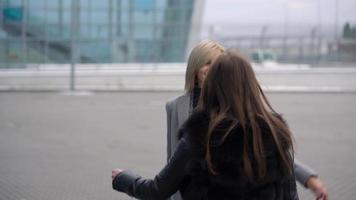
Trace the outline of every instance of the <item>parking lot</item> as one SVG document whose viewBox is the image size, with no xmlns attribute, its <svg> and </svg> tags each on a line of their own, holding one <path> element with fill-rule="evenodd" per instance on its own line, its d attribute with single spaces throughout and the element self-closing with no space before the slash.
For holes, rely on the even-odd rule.
<svg viewBox="0 0 356 200">
<path fill-rule="evenodd" d="M 164 108 L 166 101 L 179 95 L 179 92 L 100 92 L 96 93 L 26 92 L 0 92 L 0 200 L 90 200 L 131 199 L 111 189 L 111 169 L 117 167 L 131 170 L 148 177 L 154 176 L 165 163 L 166 154 L 166 116 Z M 316 170 L 327 186 L 331 199 L 346 200 L 354 199 L 356 195 L 356 155 L 356 93 L 340 92 L 269 92 L 267 94 L 275 108 L 286 118 L 296 139 L 296 157 Z M 299 187 L 300 199 L 313 199 L 311 193 Z"/>
</svg>

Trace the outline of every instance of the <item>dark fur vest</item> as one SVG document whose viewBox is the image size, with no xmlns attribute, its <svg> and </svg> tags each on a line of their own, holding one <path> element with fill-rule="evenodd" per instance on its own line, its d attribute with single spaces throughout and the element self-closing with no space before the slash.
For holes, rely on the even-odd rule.
<svg viewBox="0 0 356 200">
<path fill-rule="evenodd" d="M 294 174 L 289 172 L 282 164 L 280 156 L 272 139 L 268 126 L 263 121 L 259 122 L 262 135 L 267 167 L 267 174 L 263 179 L 250 181 L 243 174 L 243 164 L 242 155 L 245 135 L 250 147 L 252 144 L 250 134 L 244 134 L 241 126 L 237 125 L 228 136 L 223 143 L 220 143 L 222 136 L 232 122 L 228 120 L 224 121 L 214 129 L 210 144 L 210 150 L 213 165 L 218 174 L 214 175 L 209 172 L 205 158 L 206 152 L 206 135 L 210 120 L 208 114 L 203 112 L 196 112 L 189 118 L 180 131 L 179 136 L 181 139 L 183 136 L 191 150 L 191 155 L 186 167 L 189 179 L 182 189 L 182 195 L 185 200 L 246 200 L 275 200 L 298 199 L 296 189 Z M 252 165 L 256 166 L 253 160 L 252 151 L 248 150 L 248 155 L 252 161 Z M 247 132 L 251 131 L 247 128 Z"/>
</svg>

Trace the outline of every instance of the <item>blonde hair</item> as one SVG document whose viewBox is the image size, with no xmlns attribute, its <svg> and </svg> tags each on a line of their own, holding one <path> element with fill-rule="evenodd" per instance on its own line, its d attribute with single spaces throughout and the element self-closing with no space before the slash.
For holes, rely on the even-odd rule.
<svg viewBox="0 0 356 200">
<path fill-rule="evenodd" d="M 200 68 L 212 61 L 213 58 L 219 54 L 224 52 L 225 48 L 221 45 L 216 42 L 207 40 L 201 42 L 193 48 L 188 59 L 188 60 L 185 77 L 185 91 L 189 91 L 193 90 L 196 80 L 196 75 Z"/>
</svg>

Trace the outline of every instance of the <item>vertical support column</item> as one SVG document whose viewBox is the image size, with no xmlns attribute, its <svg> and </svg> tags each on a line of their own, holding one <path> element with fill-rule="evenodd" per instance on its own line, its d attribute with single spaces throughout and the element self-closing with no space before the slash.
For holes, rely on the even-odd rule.
<svg viewBox="0 0 356 200">
<path fill-rule="evenodd" d="M 1 52 L 0 50 L 0 57 L 3 52 L 4 56 L 3 54 L 4 57 L 4 60 L 2 61 L 0 61 L 0 68 L 1 68 L 3 63 L 4 65 L 6 60 L 5 57 L 6 56 L 5 51 Z M 0 13 L 0 28 L 3 27 L 3 19 L 4 21 L 3 17 L 3 13 Z M 3 7 L 3 1 L 0 1 L 0 11 L 4 11 L 3 10 L 4 5 Z M 1 46 L 3 41 L 1 38 L 0 40 L 0 44 Z"/>
<path fill-rule="evenodd" d="M 44 5 L 44 11 L 45 15 L 44 20 L 44 30 L 45 28 L 44 35 L 45 33 L 44 38 L 44 51 L 45 59 L 44 63 L 47 63 L 48 61 L 49 56 L 48 55 L 48 45 L 49 33 L 48 28 L 49 30 L 48 23 L 49 25 L 48 20 L 48 0 L 45 0 Z"/>
<path fill-rule="evenodd" d="M 129 0 L 129 12 L 128 29 L 128 34 L 127 38 L 128 40 L 127 57 L 127 61 L 129 62 L 133 62 L 135 54 L 134 37 L 134 21 L 135 23 L 134 14 L 134 7 L 135 1 L 131 0 Z"/>
<path fill-rule="evenodd" d="M 27 33 L 28 15 L 28 6 L 27 4 L 28 0 L 22 0 L 21 2 L 23 11 L 22 16 L 21 30 L 22 46 L 22 60 L 24 66 L 25 64 L 26 66 L 28 57 L 27 54 L 28 52 L 27 47 Z"/>
<path fill-rule="evenodd" d="M 0 0 L 0 10 L 2 13 L 0 13 L 0 27 L 3 27 L 4 20 L 3 22 L 4 19 L 3 18 L 3 13 L 4 4 L 3 6 L 4 2 L 5 1 Z"/>
<path fill-rule="evenodd" d="M 87 3 L 87 22 L 86 26 L 88 29 L 89 33 L 88 33 L 90 40 L 92 39 L 94 34 L 92 34 L 94 29 L 93 26 L 93 17 L 92 19 L 93 11 L 92 0 L 88 0 Z"/>
<path fill-rule="evenodd" d="M 310 53 L 311 57 L 310 61 L 314 63 L 313 64 L 315 63 L 315 58 L 317 49 L 315 48 L 317 48 L 316 41 L 317 27 L 315 26 L 311 29 L 310 40 L 310 51 L 311 51 Z"/>
<path fill-rule="evenodd" d="M 6 62 L 5 60 L 5 66 L 8 67 L 9 67 L 9 61 L 10 49 L 10 45 L 12 41 L 11 40 L 9 36 L 7 35 L 4 41 L 4 47 L 5 51 L 4 49 L 5 57 Z M 10 3 L 9 0 L 6 0 L 3 5 L 3 7 L 5 7 L 9 6 Z M 3 19 L 2 23 L 7 23 L 6 20 L 7 19 Z"/>
<path fill-rule="evenodd" d="M 289 3 L 287 2 L 285 2 L 284 7 L 284 29 L 283 46 L 283 52 L 282 54 L 285 60 L 288 60 L 289 54 L 288 40 L 289 30 Z"/>
<path fill-rule="evenodd" d="M 157 7 L 157 3 L 156 0 L 153 0 L 152 11 L 152 16 L 153 38 L 152 42 L 153 44 L 153 48 L 150 54 L 151 54 L 150 62 L 154 62 L 157 63 L 158 61 L 158 56 L 159 50 L 158 46 L 159 46 L 158 42 L 157 29 L 159 28 L 157 20 L 158 11 Z"/>
<path fill-rule="evenodd" d="M 336 61 L 340 61 L 339 46 L 339 1 L 337 0 L 335 0 L 335 22 L 334 26 L 335 42 L 336 57 Z"/>
<path fill-rule="evenodd" d="M 321 12 L 321 1 L 319 0 L 317 2 L 317 30 L 316 34 L 317 40 L 317 57 L 316 62 L 319 63 L 321 59 L 321 54 L 322 38 L 322 29 Z"/>
<path fill-rule="evenodd" d="M 302 64 L 303 64 L 304 56 L 304 39 L 302 35 L 299 39 L 299 63 Z"/>
<path fill-rule="evenodd" d="M 261 32 L 259 44 L 259 48 L 263 51 L 265 50 L 265 44 L 267 28 L 268 28 L 267 26 L 263 26 L 261 29 Z"/>
<path fill-rule="evenodd" d="M 125 59 L 124 54 L 125 54 L 123 46 L 124 42 L 122 35 L 122 0 L 116 0 L 115 3 L 116 3 L 116 7 L 112 9 L 114 9 L 116 15 L 112 25 L 114 26 L 113 32 L 112 51 L 112 62 L 124 61 Z"/>
<path fill-rule="evenodd" d="M 62 39 L 63 36 L 63 27 L 64 29 L 63 22 L 63 0 L 58 0 L 58 12 L 59 28 L 59 34 Z"/>
<path fill-rule="evenodd" d="M 116 37 L 123 35 L 122 34 L 122 29 L 121 31 L 122 21 L 121 17 L 122 15 L 122 0 L 117 0 L 116 15 L 117 13 L 116 18 Z"/>
<path fill-rule="evenodd" d="M 110 47 L 110 57 L 109 59 L 112 64 L 113 60 L 113 46 L 114 48 L 113 41 L 113 8 L 114 10 L 113 4 L 113 0 L 109 0 L 108 5 L 109 3 L 108 7 L 109 11 L 108 16 L 108 40 L 107 40 L 109 44 L 108 44 Z"/>
<path fill-rule="evenodd" d="M 204 12 L 205 2 L 207 0 L 195 0 L 192 4 L 192 13 L 190 27 L 189 26 L 190 30 L 188 37 L 187 44 L 185 51 L 185 60 L 188 58 L 190 51 L 196 44 L 200 39 L 200 35 L 202 26 L 202 20 Z M 213 39 L 214 27 L 213 27 L 209 29 L 209 35 L 210 39 Z"/>
<path fill-rule="evenodd" d="M 77 59 L 78 52 L 77 51 L 77 41 L 78 33 L 79 27 L 78 29 L 79 23 L 79 0 L 72 0 L 71 3 L 71 64 L 70 83 L 70 90 L 74 91 L 75 89 L 75 65 L 78 60 Z"/>
</svg>

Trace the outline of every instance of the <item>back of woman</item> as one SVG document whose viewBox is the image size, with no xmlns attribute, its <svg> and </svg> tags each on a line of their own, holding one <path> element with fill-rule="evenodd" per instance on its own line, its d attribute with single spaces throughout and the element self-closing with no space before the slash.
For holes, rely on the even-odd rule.
<svg viewBox="0 0 356 200">
<path fill-rule="evenodd" d="M 202 89 L 202 93 L 197 109 L 187 121 L 181 130 L 181 137 L 185 138 L 191 150 L 191 155 L 186 168 L 190 179 L 181 190 L 184 199 L 265 199 L 298 199 L 292 164 L 293 160 L 293 149 L 291 133 L 281 117 L 273 110 L 258 83 L 256 79 L 252 68 L 246 60 L 235 52 L 227 51 L 217 58 L 210 71 Z"/>
<path fill-rule="evenodd" d="M 283 166 L 282 161 L 266 123 L 261 119 L 259 123 L 261 130 L 264 152 L 266 159 L 266 176 L 258 180 L 254 180 L 250 181 L 244 173 L 243 166 L 243 158 L 244 136 L 247 136 L 248 146 L 248 154 L 250 159 L 253 160 L 253 153 L 251 147 L 253 143 L 251 136 L 251 128 L 247 128 L 247 134 L 244 134 L 243 128 L 239 124 L 234 127 L 226 138 L 221 142 L 226 132 L 229 128 L 233 120 L 226 119 L 221 122 L 212 133 L 212 137 L 210 141 L 210 151 L 212 164 L 216 172 L 214 174 L 210 171 L 206 158 L 206 133 L 208 129 L 210 120 L 209 113 L 198 111 L 191 116 L 181 131 L 182 135 L 189 144 L 191 151 L 191 156 L 187 164 L 187 169 L 190 179 L 190 183 L 182 191 L 183 199 L 282 199 L 295 199 L 296 192 L 294 176 Z M 253 171 L 257 172 L 256 162 L 252 161 L 252 165 Z"/>
<path fill-rule="evenodd" d="M 251 65 L 244 59 L 236 53 L 228 51 L 218 57 L 213 63 L 203 85 L 197 108 L 180 131 L 180 139 L 176 150 L 163 169 L 152 179 L 146 179 L 138 175 L 133 174 L 128 171 L 119 169 L 114 170 L 112 176 L 113 180 L 112 184 L 114 189 L 140 199 L 149 199 L 160 200 L 166 199 L 179 190 L 185 200 L 281 200 L 298 199 L 293 169 L 293 147 L 291 134 L 287 126 L 270 105 L 257 81 Z"/>
</svg>

